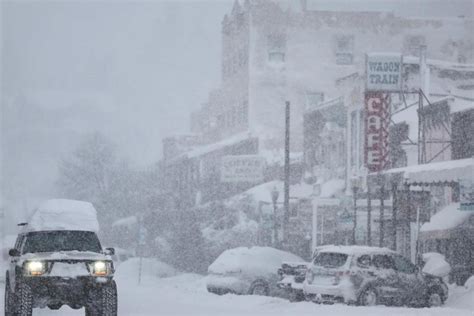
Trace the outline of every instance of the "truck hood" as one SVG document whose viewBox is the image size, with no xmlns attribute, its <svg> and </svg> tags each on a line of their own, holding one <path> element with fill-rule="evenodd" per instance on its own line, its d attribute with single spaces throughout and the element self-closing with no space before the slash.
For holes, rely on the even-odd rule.
<svg viewBox="0 0 474 316">
<path fill-rule="evenodd" d="M 23 262 L 27 260 L 39 260 L 52 261 L 59 260 L 57 261 L 64 260 L 79 260 L 77 261 L 84 260 L 112 260 L 110 256 L 100 253 L 92 252 L 70 251 L 63 251 L 59 252 L 32 253 L 25 254 L 21 256 L 20 261 Z"/>
</svg>

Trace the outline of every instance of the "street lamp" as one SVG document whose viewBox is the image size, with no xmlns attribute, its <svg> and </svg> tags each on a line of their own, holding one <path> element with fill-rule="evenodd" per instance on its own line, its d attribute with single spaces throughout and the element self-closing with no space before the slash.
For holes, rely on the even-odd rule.
<svg viewBox="0 0 474 316">
<path fill-rule="evenodd" d="M 275 185 L 271 191 L 271 195 L 273 206 L 273 244 L 274 248 L 276 246 L 278 237 L 277 232 L 277 203 L 279 196 L 279 192 Z"/>
<path fill-rule="evenodd" d="M 355 177 L 351 179 L 351 183 L 353 199 L 353 223 L 352 238 L 352 242 L 355 246 L 356 242 L 356 238 L 357 220 L 357 195 L 361 185 L 361 180 L 359 177 Z"/>
<path fill-rule="evenodd" d="M 318 231 L 318 200 L 321 193 L 321 188 L 320 184 L 316 183 L 313 187 L 312 202 L 312 251 L 314 251 L 318 245 L 317 234 L 318 234 L 317 229 Z"/>
</svg>

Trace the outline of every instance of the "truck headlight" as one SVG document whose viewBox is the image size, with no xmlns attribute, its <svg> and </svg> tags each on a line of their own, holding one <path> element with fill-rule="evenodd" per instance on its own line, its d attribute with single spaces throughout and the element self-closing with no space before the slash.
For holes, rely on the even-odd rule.
<svg viewBox="0 0 474 316">
<path fill-rule="evenodd" d="M 43 275 L 46 271 L 46 265 L 44 262 L 40 261 L 27 261 L 24 266 L 25 268 L 24 270 L 26 275 L 35 276 L 39 276 Z"/>
<path fill-rule="evenodd" d="M 110 266 L 108 262 L 104 261 L 94 261 L 90 266 L 90 268 L 92 275 L 97 276 L 106 276 L 108 275 L 110 270 Z"/>
</svg>

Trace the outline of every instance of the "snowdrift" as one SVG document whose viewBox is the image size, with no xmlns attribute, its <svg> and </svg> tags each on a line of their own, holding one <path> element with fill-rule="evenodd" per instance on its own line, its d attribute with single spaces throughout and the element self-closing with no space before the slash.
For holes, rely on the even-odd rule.
<svg viewBox="0 0 474 316">
<path fill-rule="evenodd" d="M 95 208 L 91 203 L 82 201 L 62 199 L 52 199 L 44 202 L 36 209 L 31 218 L 26 229 L 30 231 L 61 230 L 81 230 L 99 232 L 99 225 Z"/>
<path fill-rule="evenodd" d="M 268 247 L 252 247 L 250 248 L 244 247 L 237 248 L 224 251 L 208 268 L 208 272 L 212 274 L 222 274 L 239 272 L 250 275 L 262 275 L 274 274 L 281 266 L 283 262 L 304 262 L 304 260 L 294 254 Z"/>
<path fill-rule="evenodd" d="M 168 277 L 176 275 L 177 271 L 171 266 L 156 259 L 152 258 L 142 258 L 142 279 L 151 278 L 159 278 Z M 116 275 L 122 278 L 137 278 L 139 273 L 140 258 L 135 257 L 127 260 L 122 263 L 118 266 L 116 271 Z"/>
</svg>

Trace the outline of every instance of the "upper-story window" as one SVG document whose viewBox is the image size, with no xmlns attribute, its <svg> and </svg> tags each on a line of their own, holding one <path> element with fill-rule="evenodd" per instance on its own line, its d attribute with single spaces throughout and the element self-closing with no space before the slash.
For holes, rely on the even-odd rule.
<svg viewBox="0 0 474 316">
<path fill-rule="evenodd" d="M 307 109 L 316 107 L 323 102 L 324 102 L 324 92 L 308 91 L 306 93 L 306 107 Z"/>
<path fill-rule="evenodd" d="M 354 35 L 337 35 L 336 38 L 336 48 L 335 50 L 336 64 L 343 65 L 349 65 L 353 64 L 354 46 Z"/>
<path fill-rule="evenodd" d="M 267 39 L 268 55 L 268 61 L 270 62 L 274 62 L 281 63 L 285 61 L 286 43 L 286 38 L 284 34 L 276 33 L 274 34 L 270 34 Z"/>
<path fill-rule="evenodd" d="M 409 35 L 404 38 L 404 44 L 403 51 L 405 55 L 419 56 L 421 46 L 426 45 L 426 41 L 424 36 L 422 35 Z"/>
</svg>

